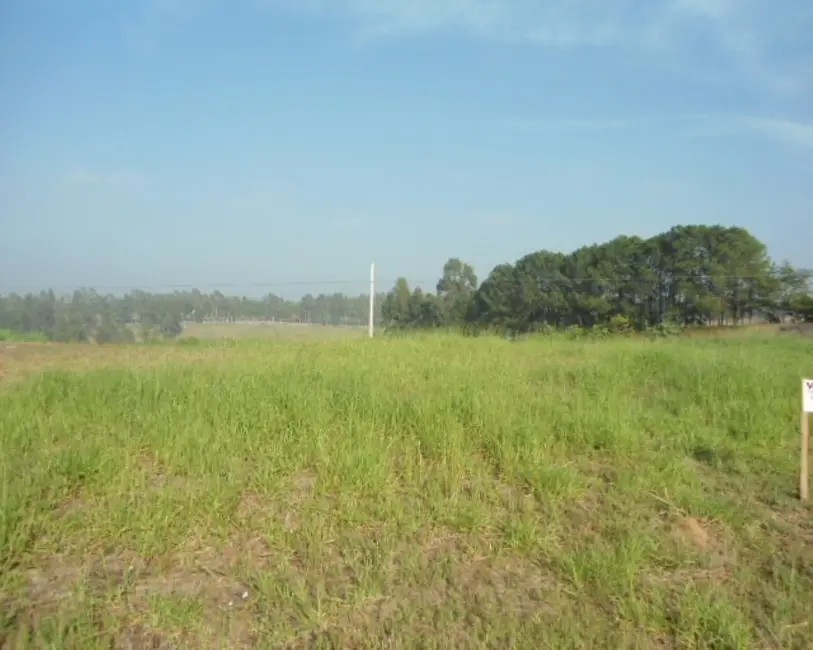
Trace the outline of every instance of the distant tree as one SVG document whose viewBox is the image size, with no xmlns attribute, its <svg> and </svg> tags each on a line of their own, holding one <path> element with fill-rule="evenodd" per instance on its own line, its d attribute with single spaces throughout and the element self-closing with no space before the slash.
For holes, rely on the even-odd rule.
<svg viewBox="0 0 813 650">
<path fill-rule="evenodd" d="M 176 338 L 182 333 L 183 327 L 180 318 L 176 315 L 167 313 L 163 317 L 160 324 L 160 334 L 166 338 Z"/>
<path fill-rule="evenodd" d="M 133 331 L 124 323 L 117 321 L 114 314 L 111 309 L 111 312 L 100 314 L 98 323 L 93 334 L 93 339 L 97 344 L 118 343 L 130 343 L 134 342 L 135 338 Z"/>
<path fill-rule="evenodd" d="M 392 326 L 399 328 L 407 327 L 411 324 L 410 308 L 410 304 L 412 296 L 407 280 L 401 276 L 396 282 L 392 290 L 386 295 L 382 309 L 382 315 L 385 321 Z"/>
<path fill-rule="evenodd" d="M 436 290 L 446 322 L 453 324 L 459 324 L 463 322 L 469 310 L 475 292 L 477 288 L 477 277 L 472 266 L 463 262 L 457 258 L 450 258 L 444 265 L 442 276 L 437 283 Z"/>
<path fill-rule="evenodd" d="M 437 328 L 445 324 L 443 306 L 439 297 L 430 293 L 426 294 L 417 286 L 411 295 L 409 302 L 409 326 L 417 328 Z"/>
<path fill-rule="evenodd" d="M 497 324 L 523 330 L 546 326 L 606 326 L 622 317 L 637 328 L 674 320 L 682 324 L 740 323 L 757 315 L 768 316 L 780 308 L 796 314 L 789 296 L 803 303 L 811 288 L 791 266 L 774 270 L 763 244 L 744 229 L 718 226 L 677 226 L 646 241 L 636 237 L 619 237 L 605 244 L 583 247 L 568 255 L 542 251 L 525 256 L 514 265 L 501 265 L 495 268 L 475 294 L 473 306 L 468 315 L 468 322 L 492 325 Z"/>
<path fill-rule="evenodd" d="M 769 259 L 765 245 L 743 228 L 714 225 L 680 225 L 648 239 L 620 236 L 606 243 L 581 247 L 569 254 L 540 250 L 494 268 L 479 286 L 473 267 L 457 258 L 448 259 L 433 293 L 410 288 L 406 278 L 400 278 L 390 292 L 375 297 L 375 319 L 396 328 L 424 328 L 451 325 L 471 329 L 494 328 L 528 331 L 568 326 L 616 328 L 621 324 L 639 329 L 666 323 L 701 326 L 718 323 L 740 323 L 762 317 L 778 323 L 785 318 L 811 319 L 811 273 L 784 263 L 776 265 Z M 65 297 L 50 291 L 0 296 L 0 329 L 62 341 L 114 342 L 132 340 L 136 331 L 144 341 L 155 336 L 174 337 L 181 333 L 184 321 L 271 320 L 366 325 L 369 295 L 308 294 L 296 302 L 270 293 L 262 298 L 227 296 L 218 291 L 207 293 L 195 289 L 164 294 L 136 291 L 121 296 L 103 295 L 91 289 L 80 289 Z"/>
<path fill-rule="evenodd" d="M 514 268 L 511 264 L 501 264 L 494 268 L 475 294 L 468 315 L 469 322 L 481 326 L 505 326 L 512 327 L 516 325 L 520 317 L 518 313 L 522 307 L 520 302 L 522 298 L 517 280 L 517 275 Z"/>
</svg>

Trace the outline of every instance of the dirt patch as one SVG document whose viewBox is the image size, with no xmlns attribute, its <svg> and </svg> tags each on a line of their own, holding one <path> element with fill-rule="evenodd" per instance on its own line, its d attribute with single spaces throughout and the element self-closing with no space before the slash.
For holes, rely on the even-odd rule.
<svg viewBox="0 0 813 650">
<path fill-rule="evenodd" d="M 256 493 L 251 492 L 242 495 L 239 501 L 235 512 L 237 517 L 241 521 L 252 522 L 258 518 L 263 518 L 274 514 L 276 509 L 269 503 L 269 499 Z"/>
<path fill-rule="evenodd" d="M 522 486 L 508 483 L 496 477 L 468 477 L 461 482 L 460 491 L 468 498 L 475 499 L 476 501 L 490 503 L 509 513 L 521 513 L 539 510 L 539 504 L 532 491 Z"/>
<path fill-rule="evenodd" d="M 81 490 L 77 491 L 63 498 L 55 507 L 53 512 L 56 517 L 60 519 L 64 518 L 81 517 L 87 513 L 90 507 L 90 503 Z"/>
<path fill-rule="evenodd" d="M 813 507 L 796 505 L 792 508 L 784 508 L 782 512 L 762 506 L 763 515 L 760 525 L 762 531 L 773 546 L 779 558 L 786 564 L 793 567 L 802 576 L 813 580 Z M 766 565 L 765 569 L 768 580 L 775 569 L 770 565 Z"/>
<path fill-rule="evenodd" d="M 294 475 L 289 478 L 289 490 L 288 494 L 289 500 L 299 503 L 303 501 L 311 496 L 315 487 L 317 478 L 313 471 L 305 470 Z"/>
<path fill-rule="evenodd" d="M 485 629 L 493 629 L 497 620 L 508 629 L 522 621 L 556 616 L 565 597 L 552 573 L 527 559 L 514 555 L 487 557 L 479 555 L 464 536 L 437 531 L 425 539 L 416 555 L 413 546 L 411 562 L 396 552 L 391 582 L 382 593 L 344 611 L 318 629 L 290 640 L 283 647 L 289 648 L 336 647 L 369 647 L 372 640 L 381 646 L 410 639 L 431 638 L 436 647 L 476 647 L 481 643 Z"/>
<path fill-rule="evenodd" d="M 424 531 L 399 542 L 384 528 L 354 530 L 323 547 L 320 566 L 306 566 L 257 537 L 233 538 L 224 543 L 209 544 L 201 537 L 192 537 L 170 557 L 150 560 L 128 553 L 83 559 L 69 556 L 42 558 L 37 567 L 26 572 L 26 602 L 17 607 L 30 630 L 47 615 L 69 611 L 80 592 L 100 602 L 117 621 L 114 648 L 170 648 L 183 644 L 201 647 L 253 647 L 272 606 L 275 617 L 290 617 L 293 627 L 309 631 L 288 641 L 288 647 L 307 647 L 327 643 L 340 647 L 358 647 L 380 638 L 397 638 L 398 633 L 437 635 L 439 628 L 452 646 L 477 642 L 484 630 L 498 621 L 519 621 L 532 617 L 554 617 L 562 594 L 551 573 L 529 560 L 514 555 L 486 556 L 487 541 L 443 530 Z M 311 590 L 321 583 L 323 597 L 330 600 L 329 618 L 313 630 L 309 617 L 298 614 L 296 597 L 273 603 L 238 576 L 252 576 L 281 585 L 300 585 L 309 602 L 317 600 Z M 165 625 L 154 627 L 147 612 L 156 598 L 200 602 L 204 615 L 199 629 L 187 630 Z M 385 559 L 374 583 L 361 584 L 364 555 L 375 548 L 383 549 Z M 374 586 L 369 598 L 358 600 L 360 590 Z M 450 617 L 448 623 L 439 623 L 438 616 Z"/>
<path fill-rule="evenodd" d="M 707 529 L 694 517 L 687 516 L 681 517 L 675 522 L 672 531 L 673 538 L 680 542 L 688 544 L 698 550 L 705 551 L 709 550 L 713 544 L 711 536 Z"/>
<path fill-rule="evenodd" d="M 241 518 L 249 518 L 275 516 L 279 512 L 280 501 L 284 502 L 285 506 L 298 507 L 312 497 L 316 483 L 317 478 L 314 472 L 307 470 L 288 476 L 281 495 L 263 495 L 253 492 L 249 492 L 243 495 L 237 507 L 237 515 Z"/>
<path fill-rule="evenodd" d="M 149 562 L 127 555 L 99 557 L 83 563 L 77 558 L 61 557 L 42 560 L 39 567 L 25 572 L 26 585 L 14 600 L 0 603 L 11 627 L 0 631 L 0 648 L 20 647 L 23 640 L 59 625 L 63 634 L 70 634 L 70 623 L 75 617 L 93 626 L 92 637 L 113 649 L 130 649 L 194 647 L 201 648 L 255 648 L 258 642 L 257 630 L 262 627 L 257 593 L 221 568 L 236 561 L 233 553 L 226 561 L 213 552 L 200 554 L 214 561 L 209 565 L 188 559 L 164 569 L 164 562 Z M 160 612 L 165 607 L 186 609 L 190 606 L 203 612 L 190 619 L 168 619 Z M 74 647 L 68 637 L 60 637 L 61 647 Z M 88 631 L 80 637 L 86 642 Z"/>
<path fill-rule="evenodd" d="M 242 527 L 257 527 L 258 520 L 268 520 L 280 523 L 283 529 L 290 532 L 298 529 L 301 523 L 300 510 L 303 504 L 313 497 L 317 478 L 314 472 L 307 470 L 295 474 L 289 477 L 280 496 L 259 494 L 255 492 L 248 492 L 242 495 L 235 512 L 238 525 Z"/>
<path fill-rule="evenodd" d="M 159 491 L 167 489 L 188 492 L 196 491 L 200 487 L 196 481 L 187 476 L 173 474 L 164 461 L 147 449 L 141 449 L 138 454 L 135 463 L 140 473 L 144 478 L 144 487 L 148 491 Z"/>
<path fill-rule="evenodd" d="M 142 623 L 138 623 L 131 626 L 122 631 L 115 643 L 116 650 L 172 650 L 178 646 L 173 639 L 168 638 L 167 635 L 151 629 L 146 625 Z"/>
<path fill-rule="evenodd" d="M 227 605 L 236 600 L 243 601 L 247 599 L 247 587 L 228 577 L 224 570 L 228 568 L 233 554 L 220 554 L 212 550 L 203 550 L 191 558 L 179 556 L 164 562 L 149 562 L 131 553 L 95 557 L 84 560 L 68 556 L 57 556 L 42 560 L 40 566 L 26 571 L 27 599 L 32 605 L 44 606 L 64 601 L 74 596 L 81 590 L 94 597 L 104 597 L 114 590 L 125 589 L 130 595 L 142 597 L 176 595 L 190 598 L 201 597 Z"/>
<path fill-rule="evenodd" d="M 71 558 L 64 556 L 53 556 L 45 565 L 26 571 L 27 593 L 27 600 L 37 607 L 44 607 L 67 599 L 73 595 L 77 582 L 81 579 L 84 567 L 76 562 L 75 558 Z"/>
<path fill-rule="evenodd" d="M 732 531 L 719 522 L 697 518 L 683 514 L 671 518 L 668 524 L 669 535 L 678 553 L 688 551 L 693 554 L 697 562 L 698 575 L 721 570 L 728 571 L 733 569 L 739 560 L 738 544 Z"/>
<path fill-rule="evenodd" d="M 509 566 L 461 564 L 451 572 L 449 581 L 438 580 L 421 588 L 405 589 L 374 598 L 361 607 L 311 633 L 293 640 L 283 647 L 290 648 L 308 648 L 327 644 L 333 647 L 364 647 L 373 639 L 392 642 L 409 636 L 415 638 L 432 638 L 438 647 L 477 647 L 483 640 L 483 631 L 498 619 L 509 625 L 528 617 L 549 617 L 555 615 L 557 594 L 549 594 L 539 589 L 542 582 L 531 578 L 525 573 L 518 574 Z M 469 589 L 465 586 L 475 583 L 477 588 Z"/>
</svg>

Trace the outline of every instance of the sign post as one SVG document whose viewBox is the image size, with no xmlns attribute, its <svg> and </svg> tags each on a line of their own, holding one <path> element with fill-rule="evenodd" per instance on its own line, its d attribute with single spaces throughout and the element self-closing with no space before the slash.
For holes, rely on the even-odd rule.
<svg viewBox="0 0 813 650">
<path fill-rule="evenodd" d="M 808 462 L 809 456 L 810 434 L 810 414 L 813 413 L 813 379 L 802 379 L 802 386 L 801 438 L 800 488 L 800 500 L 807 501 L 809 497 L 809 488 L 808 484 L 809 476 Z"/>
</svg>

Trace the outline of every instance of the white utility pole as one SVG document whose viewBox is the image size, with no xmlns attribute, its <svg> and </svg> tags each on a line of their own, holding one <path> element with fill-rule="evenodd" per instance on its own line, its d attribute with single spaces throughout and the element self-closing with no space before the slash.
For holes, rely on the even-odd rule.
<svg viewBox="0 0 813 650">
<path fill-rule="evenodd" d="M 369 308 L 368 334 L 371 339 L 374 335 L 374 325 L 375 303 L 375 264 L 371 262 L 370 271 L 370 285 Z"/>
</svg>

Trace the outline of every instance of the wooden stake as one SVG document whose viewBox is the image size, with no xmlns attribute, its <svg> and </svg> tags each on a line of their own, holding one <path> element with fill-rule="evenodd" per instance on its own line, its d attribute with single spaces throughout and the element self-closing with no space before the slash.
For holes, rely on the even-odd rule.
<svg viewBox="0 0 813 650">
<path fill-rule="evenodd" d="M 800 500 L 807 501 L 809 497 L 809 492 L 808 479 L 809 471 L 808 467 L 809 449 L 810 430 L 809 421 L 809 414 L 806 410 L 802 410 L 801 417 L 801 446 L 800 479 Z"/>
</svg>

